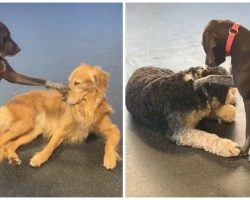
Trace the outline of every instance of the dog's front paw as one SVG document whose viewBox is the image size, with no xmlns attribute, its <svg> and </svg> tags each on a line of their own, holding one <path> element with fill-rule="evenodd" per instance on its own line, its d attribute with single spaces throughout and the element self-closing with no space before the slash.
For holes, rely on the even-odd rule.
<svg viewBox="0 0 250 200">
<path fill-rule="evenodd" d="M 34 167 L 38 167 L 42 165 L 46 160 L 47 162 L 48 157 L 47 159 L 43 154 L 39 153 L 35 154 L 31 159 L 29 165 L 30 163 L 30 166 Z"/>
<path fill-rule="evenodd" d="M 51 87 L 51 89 L 55 89 L 59 91 L 60 93 L 65 94 L 68 92 L 68 86 L 62 83 L 59 83 L 51 81 L 47 80 L 49 81 L 46 81 L 46 87 L 50 89 Z"/>
<path fill-rule="evenodd" d="M 117 152 L 115 151 L 111 151 L 106 153 L 105 152 L 104 158 L 104 162 L 103 164 L 106 169 L 114 169 L 116 167 L 117 157 Z"/>
<path fill-rule="evenodd" d="M 239 156 L 241 152 L 241 150 L 239 146 L 234 142 L 228 139 L 221 139 L 220 137 L 220 142 L 219 140 L 218 145 L 216 150 L 216 154 L 220 156 L 227 157 L 232 157 Z"/>
<path fill-rule="evenodd" d="M 21 160 L 19 158 L 17 154 L 9 156 L 8 157 L 9 164 L 17 166 L 21 165 Z"/>
</svg>

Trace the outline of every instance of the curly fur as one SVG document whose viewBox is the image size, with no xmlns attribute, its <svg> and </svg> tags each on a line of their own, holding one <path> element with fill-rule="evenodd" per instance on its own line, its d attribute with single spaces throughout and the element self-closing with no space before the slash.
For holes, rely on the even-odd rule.
<svg viewBox="0 0 250 200">
<path fill-rule="evenodd" d="M 208 93 L 206 94 L 201 90 L 194 91 L 193 82 L 198 79 L 214 74 L 219 75 L 225 75 L 229 73 L 224 68 L 220 67 L 215 68 L 209 67 L 193 67 L 187 70 L 176 73 L 168 69 L 164 69 L 150 66 L 137 69 L 130 78 L 126 87 L 126 107 L 133 117 L 144 124 L 154 127 L 160 127 L 166 129 L 166 134 L 174 141 L 179 144 L 191 146 L 198 148 L 202 148 L 205 150 L 219 155 L 228 157 L 237 155 L 239 152 L 235 143 L 228 145 L 228 142 L 221 142 L 222 149 L 211 147 L 213 150 L 208 148 L 204 143 L 198 144 L 202 141 L 214 141 L 218 139 L 211 134 L 206 133 L 203 131 L 197 131 L 195 128 L 199 121 L 213 113 L 218 118 L 231 122 L 235 115 L 235 107 L 230 105 L 224 108 L 226 101 L 229 102 L 228 95 L 230 88 L 225 86 L 210 84 L 203 85 Z M 198 141 L 194 138 L 200 138 L 204 136 L 203 140 Z M 225 110 L 230 111 L 228 117 L 225 113 Z M 231 148 L 235 148 L 231 152 Z M 219 139 L 226 140 L 221 138 Z"/>
</svg>

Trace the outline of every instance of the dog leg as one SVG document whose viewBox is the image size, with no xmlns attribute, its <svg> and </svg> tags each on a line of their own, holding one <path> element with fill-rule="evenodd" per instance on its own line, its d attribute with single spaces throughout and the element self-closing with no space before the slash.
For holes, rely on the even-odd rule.
<svg viewBox="0 0 250 200">
<path fill-rule="evenodd" d="M 20 165 L 21 163 L 21 161 L 16 153 L 16 151 L 19 147 L 32 141 L 42 133 L 42 132 L 38 127 L 30 132 L 24 135 L 19 137 L 15 140 L 11 141 L 3 147 L 5 152 L 6 152 L 6 157 L 8 158 L 9 162 L 9 164 L 16 165 Z"/>
<path fill-rule="evenodd" d="M 33 125 L 33 121 L 32 121 L 28 119 L 26 120 L 21 120 L 17 121 L 11 125 L 11 127 L 5 132 L 1 134 L 0 139 L 0 147 L 1 147 L 7 143 L 11 140 L 22 135 L 31 130 Z"/>
<path fill-rule="evenodd" d="M 57 134 L 57 133 L 53 135 L 48 144 L 43 150 L 37 153 L 31 158 L 30 162 L 30 166 L 34 167 L 38 167 L 42 165 L 43 163 L 47 161 L 52 154 L 55 149 L 62 143 L 63 139 L 62 134 L 61 135 L 59 131 L 59 134 Z"/>
<path fill-rule="evenodd" d="M 197 81 L 194 81 L 193 85 L 195 90 L 196 90 L 202 86 L 207 83 L 211 83 L 215 84 L 222 85 L 230 87 L 235 87 L 234 84 L 233 76 L 229 75 L 210 75 L 205 77 L 195 80 Z"/>
<path fill-rule="evenodd" d="M 98 132 L 102 134 L 105 137 L 106 141 L 105 149 L 104 160 L 103 164 L 106 169 L 114 169 L 116 166 L 116 160 L 120 158 L 118 153 L 117 150 L 118 145 L 120 140 L 120 132 L 116 125 L 114 125 L 109 116 L 105 116 L 100 123 L 98 127 Z"/>
<path fill-rule="evenodd" d="M 204 150 L 217 155 L 225 157 L 232 157 L 237 156 L 240 154 L 240 150 L 237 144 L 232 141 L 228 139 L 218 137 L 216 134 L 207 133 L 207 132 L 195 129 L 187 128 L 174 134 L 173 134 L 171 139 L 180 145 L 190 146 L 201 149 L 205 149 Z"/>
</svg>

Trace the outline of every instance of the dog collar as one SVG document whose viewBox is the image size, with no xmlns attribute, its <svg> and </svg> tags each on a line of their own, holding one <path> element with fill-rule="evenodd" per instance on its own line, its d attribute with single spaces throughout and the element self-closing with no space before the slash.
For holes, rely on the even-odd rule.
<svg viewBox="0 0 250 200">
<path fill-rule="evenodd" d="M 238 30 L 240 26 L 240 24 L 236 23 L 232 24 L 234 25 L 229 29 L 229 32 L 227 40 L 225 49 L 227 57 L 228 56 L 230 55 L 231 48 L 234 40 L 235 35 L 239 34 L 238 33 Z"/>
</svg>

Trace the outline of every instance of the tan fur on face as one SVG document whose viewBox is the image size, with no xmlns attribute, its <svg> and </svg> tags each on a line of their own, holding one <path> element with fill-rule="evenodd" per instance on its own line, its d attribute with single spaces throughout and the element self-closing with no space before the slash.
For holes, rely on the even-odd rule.
<svg viewBox="0 0 250 200">
<path fill-rule="evenodd" d="M 233 87 L 231 87 L 228 91 L 228 93 L 226 99 L 225 104 L 235 104 L 236 102 L 235 101 L 235 97 L 236 91 L 237 89 Z"/>
<path fill-rule="evenodd" d="M 225 104 L 220 103 L 217 98 L 214 97 L 212 100 L 211 105 L 211 112 L 207 118 L 212 119 L 218 119 L 222 120 L 226 122 L 232 122 L 235 120 L 236 112 L 236 107 L 230 104 L 235 103 L 235 96 L 236 88 L 230 88 L 228 91 L 227 98 L 226 96 Z"/>
<path fill-rule="evenodd" d="M 220 107 L 220 108 L 215 111 L 215 115 L 220 119 L 226 122 L 231 122 L 235 121 L 236 112 L 236 108 L 232 105 L 230 104 L 226 104 L 228 105 L 224 105 Z"/>
<path fill-rule="evenodd" d="M 90 95 L 90 93 L 97 92 L 99 92 L 100 95 L 104 94 L 108 86 L 108 73 L 102 70 L 99 66 L 95 66 L 93 67 L 86 64 L 82 64 L 74 70 L 69 77 L 68 82 L 69 80 L 69 91 L 70 91 L 67 96 L 67 102 L 71 104 L 75 104 L 79 102 L 80 101 L 84 100 L 86 95 Z"/>
<path fill-rule="evenodd" d="M 108 78 L 107 73 L 103 71 L 100 67 L 94 67 L 86 64 L 82 64 L 73 71 L 69 78 L 69 90 L 66 103 L 63 101 L 61 94 L 56 91 L 49 91 L 45 90 L 39 91 L 35 91 L 16 96 L 4 106 L 0 108 L 0 158 L 8 158 L 10 163 L 14 163 L 21 164 L 20 160 L 15 152 L 18 147 L 31 141 L 41 134 L 51 139 L 47 146 L 30 160 L 30 166 L 37 167 L 47 161 L 53 152 L 62 142 L 77 143 L 82 141 L 87 137 L 90 132 L 95 132 L 100 134 L 105 138 L 106 142 L 103 165 L 108 169 L 112 169 L 116 166 L 116 162 L 118 158 L 117 148 L 120 138 L 120 133 L 117 127 L 112 122 L 109 116 L 112 111 L 111 107 L 105 98 L 105 93 L 108 83 Z"/>
</svg>

